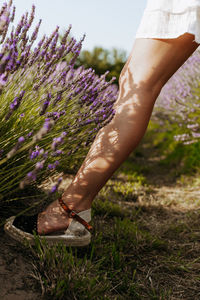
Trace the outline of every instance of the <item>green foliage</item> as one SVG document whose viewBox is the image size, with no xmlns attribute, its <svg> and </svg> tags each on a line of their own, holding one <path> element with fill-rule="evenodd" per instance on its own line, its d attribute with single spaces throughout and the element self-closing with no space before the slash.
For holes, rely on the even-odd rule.
<svg viewBox="0 0 200 300">
<path fill-rule="evenodd" d="M 107 290 L 111 289 L 110 288 L 109 280 L 107 280 L 107 273 L 99 269 L 103 260 L 100 260 L 93 264 L 86 256 L 80 257 L 76 251 L 69 250 L 63 245 L 61 243 L 49 249 L 44 239 L 42 242 L 35 236 L 35 250 L 33 250 L 38 259 L 38 264 L 40 276 L 42 275 L 43 287 L 48 295 L 53 297 L 53 299 L 94 299 L 97 294 L 101 298 Z"/>
<path fill-rule="evenodd" d="M 92 51 L 86 50 L 85 50 L 81 52 L 79 57 L 78 58 L 75 66 L 78 67 L 82 65 L 86 67 L 87 68 L 91 68 L 95 70 L 96 74 L 101 75 L 108 71 L 109 70 L 108 78 L 109 80 L 113 77 L 117 77 L 115 83 L 118 84 L 119 76 L 127 58 L 126 52 L 125 51 L 114 48 L 110 50 L 104 49 L 100 47 L 95 47 Z"/>
<path fill-rule="evenodd" d="M 103 201 L 102 200 L 98 200 L 93 203 L 93 212 L 95 216 L 98 215 L 103 215 L 105 219 L 105 217 L 123 217 L 127 215 L 127 211 L 123 209 L 118 205 L 113 203 L 112 202 L 107 200 Z"/>
<path fill-rule="evenodd" d="M 40 281 L 45 294 L 56 299 L 123 299 L 126 295 L 128 300 L 133 296 L 140 300 L 135 282 L 136 271 L 135 270 L 135 262 L 128 266 L 126 264 L 126 257 L 123 253 L 127 247 L 128 240 L 139 236 L 138 231 L 128 219 L 121 221 L 116 218 L 113 228 L 109 231 L 106 224 L 103 240 L 101 234 L 98 234 L 90 247 L 83 249 L 67 249 L 64 245 L 59 244 L 49 248 L 45 242 L 45 239 L 41 240 L 35 237 L 35 247 L 31 249 L 35 259 L 35 275 Z M 127 273 L 123 277 L 120 275 L 123 270 Z M 125 239 L 122 239 L 123 230 L 126 234 Z M 107 241 L 111 238 L 110 242 Z"/>
<path fill-rule="evenodd" d="M 173 123 L 167 122 L 162 127 L 157 123 L 153 120 L 149 123 L 149 128 L 145 140 L 152 144 L 155 148 L 158 155 L 164 157 L 160 163 L 164 166 L 171 167 L 176 167 L 176 171 L 178 175 L 185 173 L 191 174 L 198 171 L 200 167 L 200 142 L 192 143 L 193 144 L 184 145 L 180 142 L 177 142 L 174 138 L 174 136 L 180 133 L 180 129 L 177 123 Z"/>
</svg>

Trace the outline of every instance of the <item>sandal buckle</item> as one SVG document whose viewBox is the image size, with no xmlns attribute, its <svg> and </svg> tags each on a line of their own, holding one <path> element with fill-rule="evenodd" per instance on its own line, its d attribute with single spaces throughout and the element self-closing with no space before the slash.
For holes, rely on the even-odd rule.
<svg viewBox="0 0 200 300">
<path fill-rule="evenodd" d="M 78 214 L 74 211 L 72 209 L 69 213 L 69 217 L 72 218 L 73 218 Z"/>
</svg>

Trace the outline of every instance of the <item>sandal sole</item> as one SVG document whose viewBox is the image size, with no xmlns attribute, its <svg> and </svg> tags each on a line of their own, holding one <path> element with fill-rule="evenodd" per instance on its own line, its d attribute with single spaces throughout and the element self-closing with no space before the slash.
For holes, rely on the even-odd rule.
<svg viewBox="0 0 200 300">
<path fill-rule="evenodd" d="M 91 241 L 91 236 L 90 232 L 87 231 L 85 235 L 83 236 L 70 236 L 65 234 L 59 235 L 51 235 L 39 236 L 41 240 L 45 240 L 48 245 L 51 246 L 61 242 L 70 247 L 71 246 L 80 247 L 89 245 Z M 19 229 L 13 225 L 14 219 L 15 221 L 15 216 L 13 216 L 8 219 L 7 219 L 5 224 L 4 227 L 4 231 L 11 237 L 17 241 L 23 244 L 27 244 L 29 241 L 30 245 L 34 245 L 35 243 L 35 239 L 33 235 L 29 233 L 27 233 Z"/>
</svg>

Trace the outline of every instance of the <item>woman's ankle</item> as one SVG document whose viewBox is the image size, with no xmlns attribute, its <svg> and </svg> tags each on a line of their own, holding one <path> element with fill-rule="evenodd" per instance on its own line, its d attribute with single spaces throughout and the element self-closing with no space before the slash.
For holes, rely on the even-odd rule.
<svg viewBox="0 0 200 300">
<path fill-rule="evenodd" d="M 63 195 L 61 198 L 62 200 L 70 209 L 76 211 L 74 212 L 79 212 L 90 209 L 91 207 L 91 201 L 85 200 L 68 200 L 66 196 Z"/>
</svg>

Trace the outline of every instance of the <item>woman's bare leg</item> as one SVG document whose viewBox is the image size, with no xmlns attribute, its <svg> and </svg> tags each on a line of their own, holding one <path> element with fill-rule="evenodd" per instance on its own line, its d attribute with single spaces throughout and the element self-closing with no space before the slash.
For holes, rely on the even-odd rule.
<svg viewBox="0 0 200 300">
<path fill-rule="evenodd" d="M 193 41 L 194 37 L 190 34 L 185 34 L 180 37 L 175 39 L 136 39 L 130 56 L 120 75 L 120 93 L 118 99 L 115 104 L 116 113 L 112 121 L 99 131 L 83 163 L 74 179 L 64 193 L 62 199 L 67 203 L 70 208 L 76 211 L 81 211 L 90 208 L 94 198 L 107 181 L 115 171 L 136 147 L 142 138 L 146 130 L 152 111 L 155 101 L 165 83 L 198 47 L 198 44 Z M 65 229 L 68 225 L 68 220 L 65 213 L 60 207 L 56 200 L 39 216 L 38 229 L 39 233 L 46 233 L 60 229 Z"/>
</svg>

